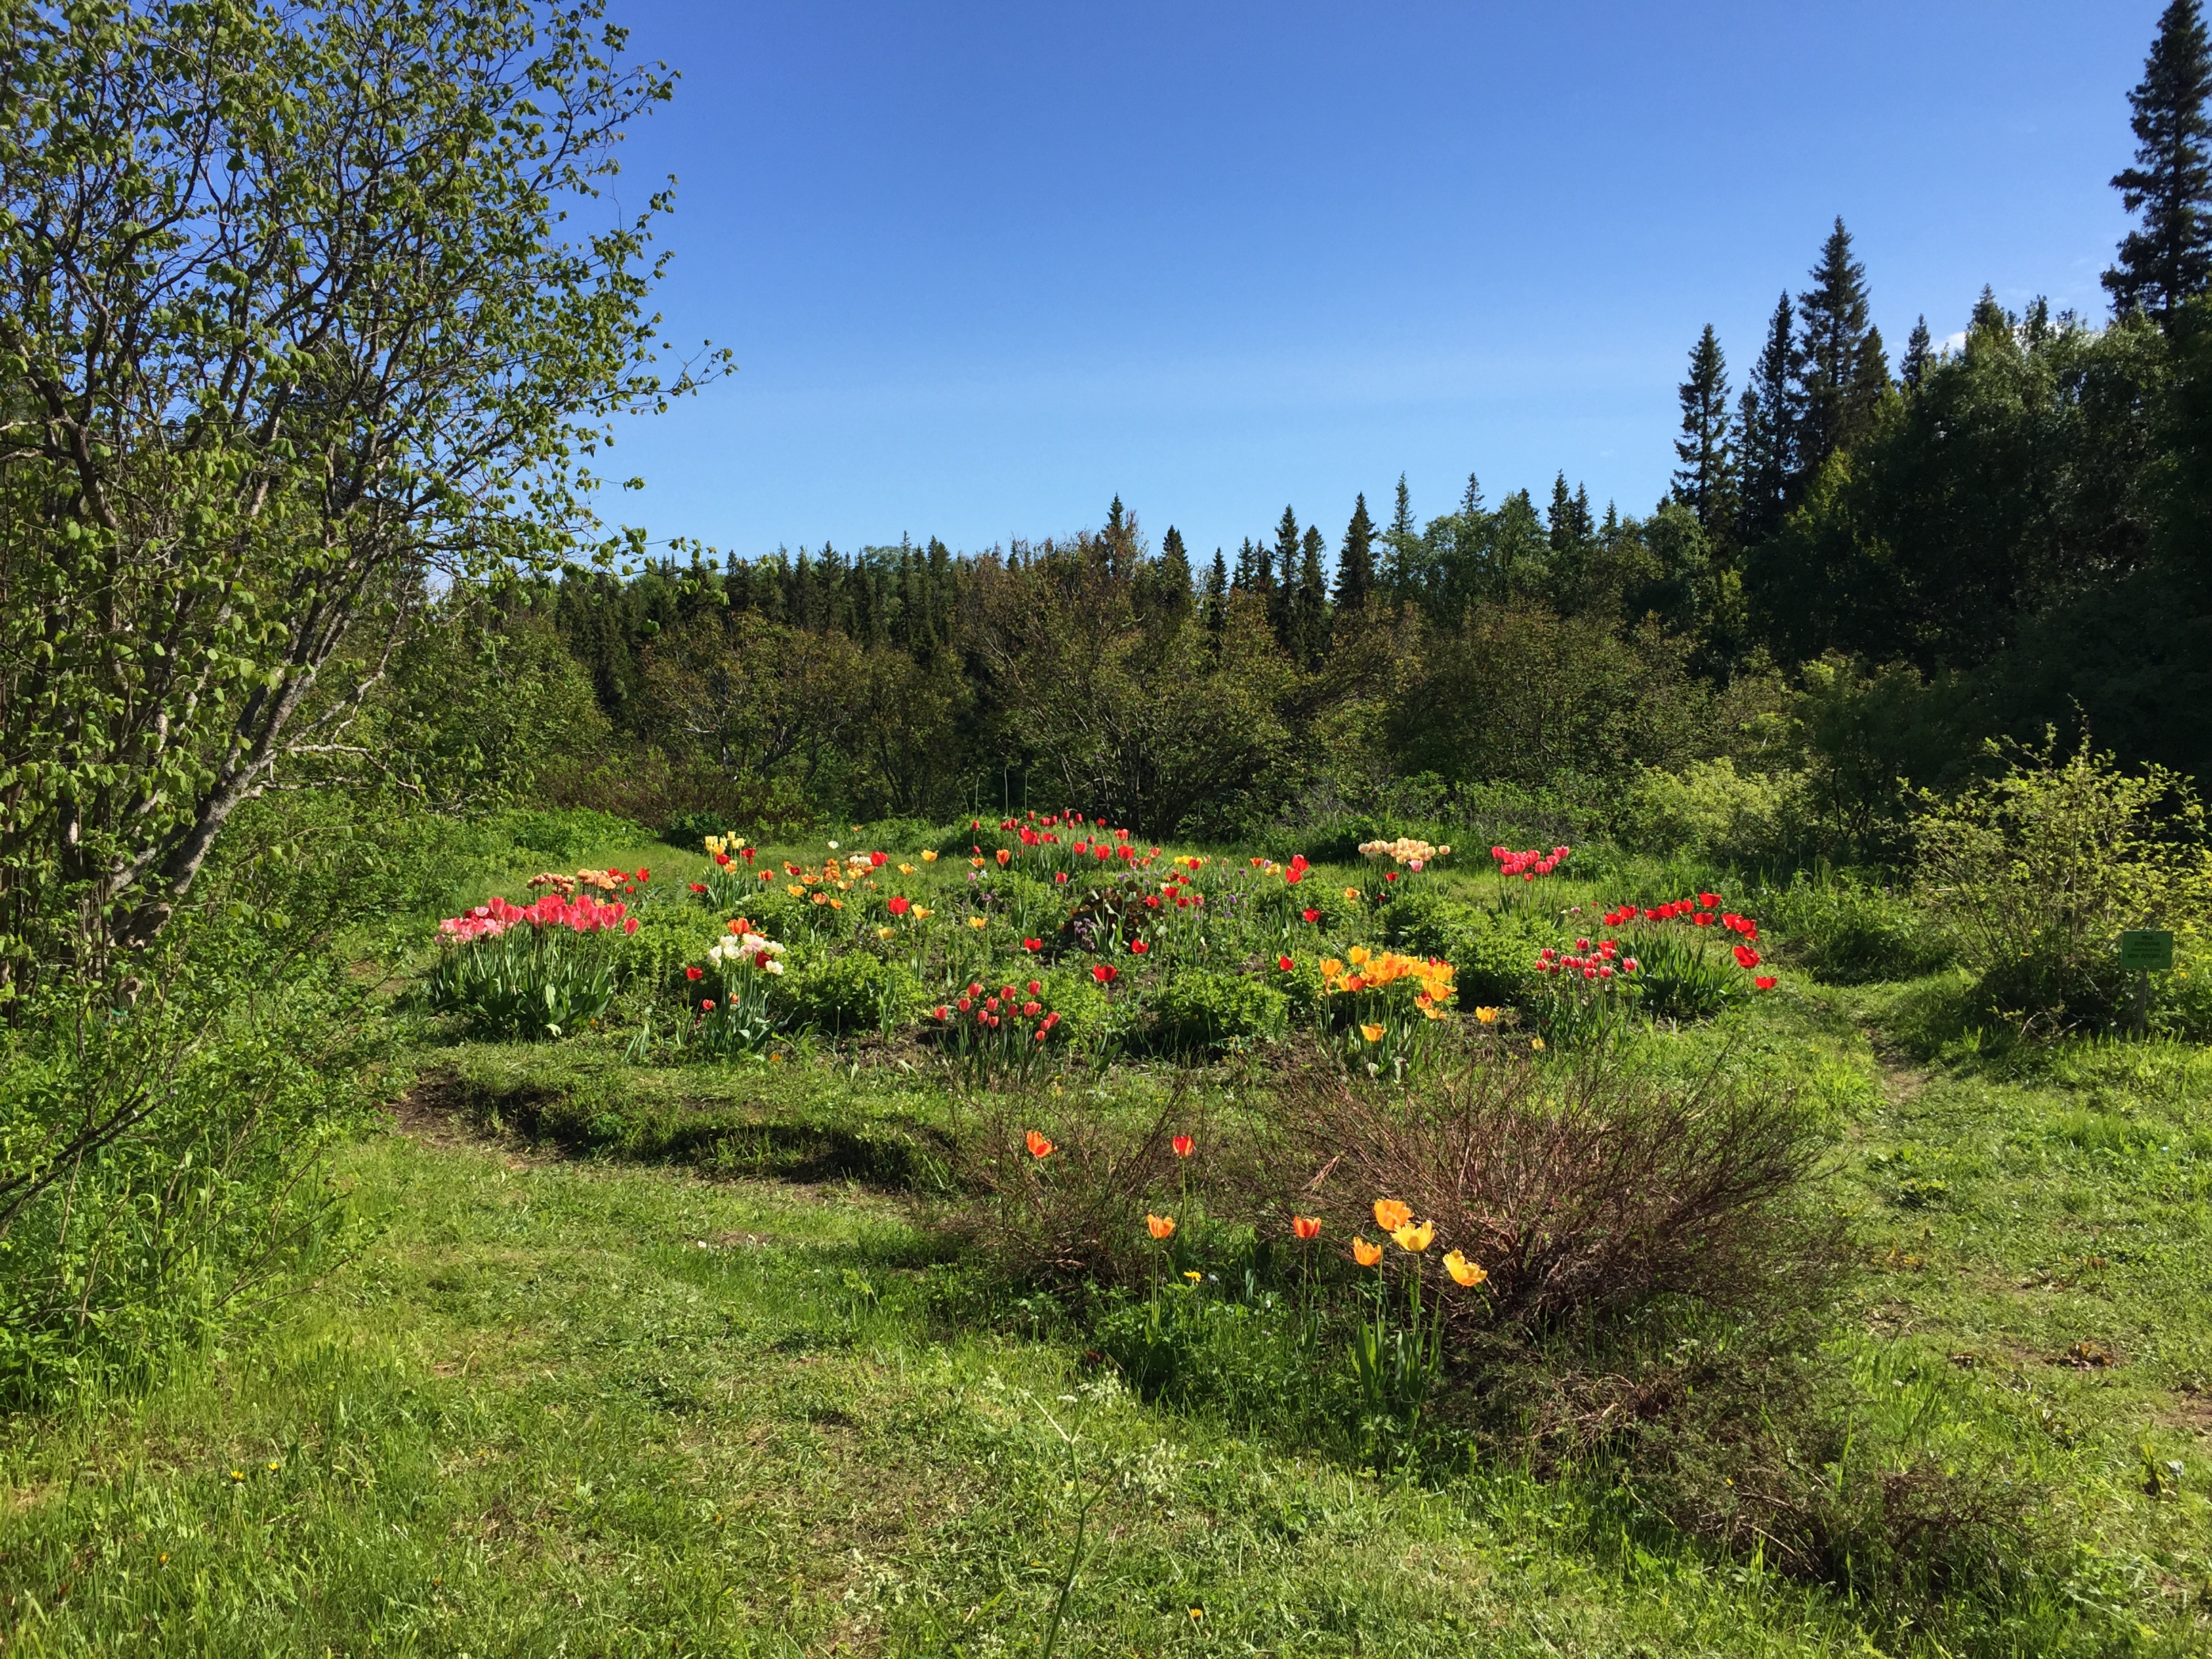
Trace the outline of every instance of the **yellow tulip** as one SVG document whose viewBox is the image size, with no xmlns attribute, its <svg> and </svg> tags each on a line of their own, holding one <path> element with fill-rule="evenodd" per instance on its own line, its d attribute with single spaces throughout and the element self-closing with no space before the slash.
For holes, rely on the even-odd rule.
<svg viewBox="0 0 2212 1659">
<path fill-rule="evenodd" d="M 912 908 L 910 914 L 917 921 L 926 920 L 933 912 L 928 908 L 916 906 Z"/>
<path fill-rule="evenodd" d="M 1461 1250 L 1455 1249 L 1443 1258 L 1443 1264 L 1454 1280 L 1462 1287 L 1472 1288 L 1486 1281 L 1488 1276 L 1482 1266 L 1468 1260 Z"/>
<path fill-rule="evenodd" d="M 922 851 L 920 856 L 924 863 L 935 862 L 939 856 L 938 853 L 934 849 Z"/>
<path fill-rule="evenodd" d="M 1387 1233 L 1409 1223 L 1413 1218 L 1410 1207 L 1401 1201 L 1390 1199 L 1381 1199 L 1374 1202 L 1373 1213 L 1377 1225 Z"/>
<path fill-rule="evenodd" d="M 911 864 L 902 862 L 897 867 L 901 874 L 910 875 L 916 873 L 916 866 Z"/>
<path fill-rule="evenodd" d="M 1357 900 L 1360 896 L 1359 890 L 1356 886 L 1347 886 L 1344 890 L 1344 896 L 1349 900 Z"/>
<path fill-rule="evenodd" d="M 1532 1039 L 1531 1043 L 1532 1051 L 1540 1052 L 1543 1051 L 1546 1046 L 1543 1040 L 1540 1036 Z"/>
<path fill-rule="evenodd" d="M 787 891 L 792 897 L 804 897 L 805 890 L 803 885 L 793 884 L 787 887 Z"/>
<path fill-rule="evenodd" d="M 1424 1253 L 1432 1242 L 1435 1230 L 1433 1222 L 1424 1221 L 1417 1225 L 1409 1222 L 1393 1231 L 1392 1237 L 1401 1248 L 1413 1254 Z"/>
<path fill-rule="evenodd" d="M 1498 1009 L 1493 1006 L 1479 1006 L 1474 1011 L 1475 1016 L 1479 1022 L 1486 1025 L 1496 1023 L 1498 1017 Z"/>
<path fill-rule="evenodd" d="M 894 937 L 896 930 L 892 927 L 885 926 L 877 928 L 877 936 L 879 939 L 887 940 Z"/>
<path fill-rule="evenodd" d="M 1380 1264 L 1383 1253 L 1380 1244 L 1371 1244 L 1361 1237 L 1355 1237 L 1352 1242 L 1352 1249 L 1355 1259 L 1363 1267 L 1374 1267 Z"/>
<path fill-rule="evenodd" d="M 969 919 L 969 926 L 973 929 L 980 931 L 985 929 L 988 925 L 986 918 L 980 916 L 973 916 Z"/>
<path fill-rule="evenodd" d="M 1375 1024 L 1363 1024 L 1359 1028 L 1361 1035 L 1370 1043 L 1379 1042 L 1385 1032 L 1385 1026 Z"/>
<path fill-rule="evenodd" d="M 1342 975 L 1344 969 L 1344 963 L 1332 957 L 1323 959 L 1319 964 L 1320 970 L 1325 977 L 1334 979 Z"/>
<path fill-rule="evenodd" d="M 1372 954 L 1366 946 L 1352 946 L 1348 952 L 1348 962 L 1354 967 L 1358 967 L 1370 961 Z"/>
</svg>

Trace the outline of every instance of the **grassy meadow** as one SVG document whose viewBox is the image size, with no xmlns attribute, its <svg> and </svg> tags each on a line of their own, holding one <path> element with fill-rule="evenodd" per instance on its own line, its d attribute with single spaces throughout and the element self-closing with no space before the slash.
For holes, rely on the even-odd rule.
<svg viewBox="0 0 2212 1659">
<path fill-rule="evenodd" d="M 1847 1218 L 1849 1264 L 1802 1364 L 1818 1377 L 1827 1440 L 1804 1443 L 1838 1506 L 1992 1540 L 1987 1571 L 1869 1577 L 1786 1571 L 1751 1537 L 1676 1524 L 1696 1462 L 1676 1459 L 1662 1502 L 1634 1457 L 1511 1455 L 1470 1438 L 1381 1467 L 1316 1425 L 1350 1366 L 1340 1348 L 1280 1338 L 1265 1293 L 1203 1282 L 1184 1291 L 1254 1314 L 1211 1384 L 1147 1400 L 1100 1351 L 1077 1304 L 991 1274 L 933 1220 L 945 1183 L 938 1148 L 973 1103 L 928 1046 L 908 1037 L 799 1038 L 731 1059 L 640 1048 L 624 1030 L 543 1043 L 466 1042 L 410 996 L 428 952 L 388 963 L 404 1030 L 379 1127 L 330 1158 L 349 1229 L 340 1260 L 216 1349 L 182 1357 L 154 1389 L 9 1423 L 0 1496 L 0 1651 L 8 1654 L 1437 1654 L 1448 1655 L 2178 1654 L 2205 1650 L 2212 1613 L 2212 1301 L 2203 1291 L 2212 1182 L 2212 1054 L 2172 1041 L 2021 1042 L 1963 1021 L 1955 978 L 1823 984 L 1769 925 L 1780 983 L 1704 1023 L 1647 1023 L 1623 1039 L 1630 1064 L 1662 1073 L 1714 1066 L 1794 1093 L 1828 1136 L 1818 1201 Z M 1262 1043 L 1199 1063 L 1132 1054 L 1101 1073 L 1070 1064 L 1028 1086 L 1055 1108 L 1135 1122 L 1176 1100 L 1219 1121 L 1272 1079 L 1274 1051 Z M 1553 876 L 1541 890 L 1553 913 L 1669 879 L 1623 866 L 1595 884 Z M 709 866 L 665 847 L 598 846 L 586 861 L 649 866 L 672 891 Z M 517 892 L 526 860 L 483 867 L 477 893 Z M 1492 889 L 1486 872 L 1433 877 L 1473 902 Z M 1358 873 L 1316 863 L 1317 884 L 1339 890 Z"/>
</svg>

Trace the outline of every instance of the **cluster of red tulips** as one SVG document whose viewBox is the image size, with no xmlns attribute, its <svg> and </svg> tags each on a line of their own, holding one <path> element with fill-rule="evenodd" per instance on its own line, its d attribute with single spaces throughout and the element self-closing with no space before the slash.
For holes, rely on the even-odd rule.
<svg viewBox="0 0 2212 1659">
<path fill-rule="evenodd" d="M 599 902 L 586 894 L 570 898 L 556 891 L 548 891 L 529 906 L 517 907 L 498 896 L 455 918 L 444 919 L 439 925 L 441 939 L 450 943 L 467 943 L 483 939 L 496 939 L 516 926 L 565 930 L 582 935 L 616 929 L 634 935 L 639 924 L 623 902 Z M 635 882 L 649 879 L 647 871 L 637 872 Z"/>
<path fill-rule="evenodd" d="M 1604 915 L 1607 927 L 1682 921 L 1695 928 L 1721 927 L 1739 936 L 1740 942 L 1730 950 L 1736 964 L 1747 972 L 1756 970 L 1764 960 L 1756 947 L 1759 930 L 1754 919 L 1721 908 L 1722 895 L 1702 891 L 1694 896 L 1644 908 L 1632 903 L 1619 905 Z M 1753 980 L 1759 990 L 1772 989 L 1778 981 L 1773 975 L 1758 975 Z"/>
<path fill-rule="evenodd" d="M 1538 877 L 1549 875 L 1570 857 L 1571 848 L 1565 846 L 1554 847 L 1548 854 L 1540 850 L 1516 851 L 1498 845 L 1491 849 L 1491 855 L 1498 866 L 1498 873 L 1501 878 L 1516 877 L 1531 882 Z"/>
<path fill-rule="evenodd" d="M 1607 939 L 1595 943 L 1586 938 L 1576 939 L 1574 951 L 1566 953 L 1548 946 L 1540 951 L 1535 965 L 1539 972 L 1554 975 L 1577 975 L 1587 981 L 1612 980 L 1617 975 L 1632 977 L 1640 970 L 1640 963 L 1636 957 L 1622 955 L 1617 940 Z"/>
</svg>

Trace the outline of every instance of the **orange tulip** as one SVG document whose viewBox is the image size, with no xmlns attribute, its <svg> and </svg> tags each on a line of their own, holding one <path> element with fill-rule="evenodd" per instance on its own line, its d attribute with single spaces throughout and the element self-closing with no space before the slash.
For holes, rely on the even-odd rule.
<svg viewBox="0 0 2212 1659">
<path fill-rule="evenodd" d="M 1317 1237 L 1321 1230 L 1321 1223 L 1318 1218 L 1309 1218 L 1292 1215 L 1291 1224 L 1295 1237 L 1302 1240 L 1310 1241 Z"/>
<path fill-rule="evenodd" d="M 1417 1225 L 1409 1222 L 1393 1231 L 1392 1237 L 1401 1248 L 1411 1253 L 1419 1254 L 1424 1252 L 1432 1242 L 1435 1230 L 1433 1222 L 1424 1222 Z"/>
<path fill-rule="evenodd" d="M 1032 1129 L 1026 1133 L 1026 1144 L 1028 1151 L 1036 1158 L 1042 1159 L 1050 1156 L 1055 1149 L 1054 1143 L 1036 1130 Z"/>
<path fill-rule="evenodd" d="M 1352 1249 L 1355 1259 L 1360 1266 L 1369 1267 L 1376 1267 L 1380 1263 L 1383 1254 L 1381 1244 L 1370 1244 L 1363 1238 L 1355 1237 L 1352 1242 Z"/>
<path fill-rule="evenodd" d="M 1443 1264 L 1454 1280 L 1462 1287 L 1472 1288 L 1483 1283 L 1489 1276 L 1482 1267 L 1468 1260 L 1461 1250 L 1454 1249 L 1443 1258 Z"/>
<path fill-rule="evenodd" d="M 1359 1028 L 1361 1035 L 1370 1043 L 1378 1042 L 1385 1033 L 1385 1027 L 1378 1024 L 1362 1024 Z"/>
<path fill-rule="evenodd" d="M 1387 1232 L 1393 1231 L 1412 1221 L 1412 1212 L 1409 1206 L 1395 1200 L 1385 1199 L 1376 1200 L 1372 1207 L 1376 1225 Z"/>
<path fill-rule="evenodd" d="M 1163 1241 L 1170 1237 L 1176 1230 L 1176 1223 L 1173 1218 L 1147 1213 L 1146 1221 L 1151 1235 L 1155 1240 Z"/>
</svg>

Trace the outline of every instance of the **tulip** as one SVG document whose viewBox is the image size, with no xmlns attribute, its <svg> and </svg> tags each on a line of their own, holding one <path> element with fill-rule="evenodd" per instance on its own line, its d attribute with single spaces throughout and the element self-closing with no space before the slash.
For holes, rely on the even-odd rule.
<svg viewBox="0 0 2212 1659">
<path fill-rule="evenodd" d="M 1500 1011 L 1495 1006 L 1478 1006 L 1474 1011 L 1475 1016 L 1480 1024 L 1487 1025 L 1496 1023 Z"/>
<path fill-rule="evenodd" d="M 1293 958 L 1287 955 L 1278 957 L 1278 966 L 1279 972 L 1289 973 L 1294 970 Z"/>
<path fill-rule="evenodd" d="M 1392 1237 L 1402 1249 L 1413 1254 L 1424 1253 L 1432 1241 L 1435 1231 L 1433 1222 L 1425 1221 L 1417 1225 L 1409 1222 L 1393 1231 Z"/>
<path fill-rule="evenodd" d="M 1772 989 L 1778 982 L 1776 977 L 1766 975 L 1754 977 L 1754 988 L 1762 991 Z"/>
<path fill-rule="evenodd" d="M 1370 1043 L 1378 1042 L 1385 1033 L 1386 1027 L 1378 1024 L 1362 1024 L 1358 1028 L 1363 1037 Z"/>
<path fill-rule="evenodd" d="M 1412 1212 L 1409 1206 L 1395 1200 L 1384 1199 L 1375 1200 L 1373 1212 L 1377 1225 L 1387 1233 L 1412 1221 Z"/>
<path fill-rule="evenodd" d="M 1026 1133 L 1025 1142 L 1028 1151 L 1034 1158 L 1041 1160 L 1050 1156 L 1055 1149 L 1054 1143 L 1035 1129 L 1030 1129 Z"/>
<path fill-rule="evenodd" d="M 1173 1218 L 1155 1215 L 1148 1213 L 1146 1218 L 1147 1226 L 1152 1238 L 1158 1241 L 1164 1241 L 1171 1236 L 1176 1230 L 1176 1223 Z"/>
<path fill-rule="evenodd" d="M 1443 1258 L 1443 1265 L 1454 1280 L 1462 1287 L 1472 1288 L 1483 1283 L 1488 1276 L 1484 1268 L 1466 1258 L 1462 1252 L 1455 1249 Z"/>
<path fill-rule="evenodd" d="M 911 908 L 911 901 L 904 896 L 895 895 L 887 901 L 887 908 L 892 915 L 902 916 L 908 914 Z"/>
<path fill-rule="evenodd" d="M 1032 953 L 1041 951 L 1042 948 L 1042 942 L 1040 939 L 1028 938 L 1022 941 L 1023 949 Z"/>
<path fill-rule="evenodd" d="M 1148 952 L 1149 945 L 1147 942 L 1140 939 L 1131 941 L 1129 948 L 1133 954 L 1143 955 Z"/>
<path fill-rule="evenodd" d="M 1012 856 L 1011 850 L 1003 848 L 997 850 L 996 854 L 996 861 L 1003 868 L 1010 863 Z"/>
<path fill-rule="evenodd" d="M 938 852 L 934 849 L 923 850 L 920 855 L 924 864 L 936 861 L 939 856 Z"/>
<path fill-rule="evenodd" d="M 712 999 L 703 999 L 700 1005 L 702 1012 L 712 1012 L 716 1006 L 715 1001 Z"/>
<path fill-rule="evenodd" d="M 1310 1218 L 1293 1215 L 1291 1218 L 1291 1226 L 1295 1236 L 1301 1240 L 1310 1241 L 1317 1237 L 1321 1230 L 1321 1223 L 1318 1218 Z"/>
<path fill-rule="evenodd" d="M 1180 1134 L 1172 1138 L 1171 1144 L 1175 1154 L 1180 1158 L 1187 1158 L 1192 1155 L 1194 1150 L 1194 1139 L 1188 1134 Z"/>
<path fill-rule="evenodd" d="M 1107 963 L 1101 963 L 1094 966 L 1091 970 L 1095 981 L 1101 985 L 1109 984 L 1118 977 L 1118 969 Z"/>
<path fill-rule="evenodd" d="M 1320 920 L 1321 913 L 1317 908 L 1308 908 L 1301 913 L 1303 921 L 1309 924 L 1316 923 Z"/>
<path fill-rule="evenodd" d="M 1376 1267 L 1382 1261 L 1383 1252 L 1380 1244 L 1371 1244 L 1363 1238 L 1355 1237 L 1352 1242 L 1352 1249 L 1355 1259 L 1360 1266 L 1366 1267 Z"/>
<path fill-rule="evenodd" d="M 689 884 L 690 890 L 696 894 L 705 895 L 708 890 L 705 884 L 695 882 Z"/>
<path fill-rule="evenodd" d="M 1041 981 L 1032 980 L 1027 982 L 1025 988 L 1031 996 L 1036 996 L 1041 994 L 1042 991 Z"/>
<path fill-rule="evenodd" d="M 1757 967 L 1761 960 L 1759 954 L 1747 945 L 1741 945 L 1734 948 L 1733 954 L 1739 964 L 1747 969 Z"/>
<path fill-rule="evenodd" d="M 703 969 L 695 966 L 687 966 L 684 971 L 688 981 L 696 982 L 703 977 Z"/>
<path fill-rule="evenodd" d="M 969 919 L 969 925 L 973 930 L 981 931 L 988 927 L 988 920 L 981 916 L 973 916 Z"/>
</svg>

